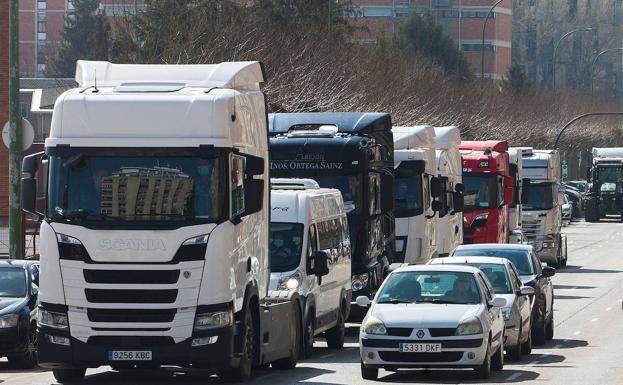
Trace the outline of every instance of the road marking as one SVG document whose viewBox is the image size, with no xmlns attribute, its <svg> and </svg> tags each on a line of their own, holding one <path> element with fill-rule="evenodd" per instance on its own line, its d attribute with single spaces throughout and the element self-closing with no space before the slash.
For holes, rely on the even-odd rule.
<svg viewBox="0 0 623 385">
<path fill-rule="evenodd" d="M 572 334 L 576 336 L 582 333 L 579 331 L 577 331 Z"/>
<path fill-rule="evenodd" d="M 514 381 L 518 379 L 524 373 L 514 373 L 507 377 L 506 381 Z"/>
<path fill-rule="evenodd" d="M 590 321 L 592 322 L 596 322 L 600 319 L 598 318 L 594 318 Z"/>
</svg>

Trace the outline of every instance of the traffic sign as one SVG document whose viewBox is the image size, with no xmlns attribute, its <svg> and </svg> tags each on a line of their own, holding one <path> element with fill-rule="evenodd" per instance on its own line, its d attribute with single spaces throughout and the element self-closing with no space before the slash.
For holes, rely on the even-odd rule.
<svg viewBox="0 0 623 385">
<path fill-rule="evenodd" d="M 27 150 L 32 144 L 34 140 L 34 129 L 28 120 L 22 118 L 22 151 Z M 2 132 L 2 140 L 8 149 L 11 141 L 9 133 L 9 121 L 4 126 Z"/>
</svg>

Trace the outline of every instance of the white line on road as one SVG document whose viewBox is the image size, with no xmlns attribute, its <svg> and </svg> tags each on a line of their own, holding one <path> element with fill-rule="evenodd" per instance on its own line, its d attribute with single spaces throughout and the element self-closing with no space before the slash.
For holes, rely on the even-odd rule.
<svg viewBox="0 0 623 385">
<path fill-rule="evenodd" d="M 598 318 L 594 318 L 590 321 L 592 322 L 596 322 L 600 319 Z"/>
<path fill-rule="evenodd" d="M 514 381 L 518 379 L 524 373 L 514 373 L 507 377 L 506 381 Z"/>
</svg>

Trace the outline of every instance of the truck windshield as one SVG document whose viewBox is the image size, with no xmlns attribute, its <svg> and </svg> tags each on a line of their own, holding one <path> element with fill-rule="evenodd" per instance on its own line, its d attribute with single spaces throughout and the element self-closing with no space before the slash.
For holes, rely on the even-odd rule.
<svg viewBox="0 0 623 385">
<path fill-rule="evenodd" d="M 554 202 L 554 185 L 550 183 L 545 183 L 543 184 L 531 184 L 523 189 L 527 189 L 526 195 L 527 199 L 521 207 L 525 210 L 549 210 L 553 208 Z"/>
<path fill-rule="evenodd" d="M 482 209 L 495 208 L 499 206 L 499 192 L 496 174 L 491 174 L 463 173 L 463 183 L 465 188 L 464 197 L 465 206 L 464 211 L 472 211 Z"/>
<path fill-rule="evenodd" d="M 221 206 L 226 202 L 222 191 L 225 187 L 220 180 L 220 162 L 218 158 L 209 159 L 194 157 L 117 157 L 111 156 L 89 157 L 78 154 L 68 158 L 50 156 L 49 165 L 48 216 L 55 221 L 73 222 L 116 221 L 136 223 L 177 222 L 181 221 L 203 223 L 214 222 L 221 217 Z"/>
<path fill-rule="evenodd" d="M 270 250 L 271 272 L 287 272 L 292 271 L 299 267 L 301 255 L 304 228 L 302 223 L 270 222 Z"/>
<path fill-rule="evenodd" d="M 26 297 L 26 275 L 24 270 L 15 268 L 4 268 L 0 270 L 0 297 Z"/>
<path fill-rule="evenodd" d="M 395 215 L 396 218 L 412 217 L 423 213 L 423 203 L 422 180 L 421 174 L 414 176 L 396 176 L 394 181 L 394 193 Z"/>
<path fill-rule="evenodd" d="M 321 188 L 332 188 L 339 189 L 342 194 L 346 213 L 353 212 L 360 213 L 361 209 L 362 195 L 363 190 L 360 178 L 356 175 L 321 175 L 316 176 L 310 177 L 317 181 Z"/>
</svg>

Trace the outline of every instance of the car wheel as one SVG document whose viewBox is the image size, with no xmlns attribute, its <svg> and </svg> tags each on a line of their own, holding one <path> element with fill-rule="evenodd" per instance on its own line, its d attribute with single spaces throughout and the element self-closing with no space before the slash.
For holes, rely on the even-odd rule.
<svg viewBox="0 0 623 385">
<path fill-rule="evenodd" d="M 343 347 L 345 334 L 345 323 L 343 313 L 343 309 L 341 308 L 339 309 L 337 324 L 332 328 L 326 331 L 326 338 L 327 344 L 330 349 L 340 349 Z"/>
<path fill-rule="evenodd" d="M 226 382 L 243 382 L 247 380 L 251 377 L 251 373 L 255 356 L 255 330 L 251 312 L 248 304 L 244 317 L 244 323 L 242 327 L 243 335 L 243 350 L 241 353 L 240 363 L 238 367 L 225 369 L 219 371 L 219 376 Z"/>
<path fill-rule="evenodd" d="M 362 361 L 361 364 L 361 375 L 363 379 L 368 380 L 376 380 L 378 377 L 378 368 L 366 366 Z"/>
<path fill-rule="evenodd" d="M 25 350 L 22 354 L 18 355 L 12 355 L 7 357 L 10 365 L 15 368 L 22 369 L 31 369 L 37 365 L 37 338 L 35 326 L 31 326 L 25 343 Z"/>
<path fill-rule="evenodd" d="M 491 346 L 491 342 L 489 341 L 483 362 L 483 363 L 475 368 L 474 369 L 477 378 L 482 379 L 487 379 L 490 377 L 491 373 L 491 357 L 490 352 Z"/>
<path fill-rule="evenodd" d="M 54 369 L 53 374 L 54 378 L 60 383 L 71 382 L 75 382 L 83 380 L 86 372 L 86 368 L 81 368 L 77 369 Z"/>
<path fill-rule="evenodd" d="M 315 331 L 314 326 L 314 322 L 313 318 L 310 313 L 307 318 L 306 323 L 304 334 L 303 349 L 303 353 L 305 358 L 311 358 L 313 354 L 314 335 Z"/>
<path fill-rule="evenodd" d="M 532 337 L 534 345 L 541 345 L 545 344 L 546 340 L 546 330 L 547 323 L 545 317 L 546 312 L 545 311 L 545 304 L 540 302 L 539 307 L 539 316 L 538 318 L 540 321 L 534 325 L 532 332 Z"/>
<path fill-rule="evenodd" d="M 503 343 L 504 337 L 502 334 L 500 345 L 491 360 L 491 368 L 494 370 L 498 371 L 503 369 L 504 365 L 504 345 Z"/>
<path fill-rule="evenodd" d="M 513 361 L 521 361 L 522 349 L 521 339 L 522 335 L 522 329 L 521 326 L 518 334 L 516 343 L 513 347 L 509 349 L 507 348 L 509 359 Z"/>
<path fill-rule="evenodd" d="M 532 347 L 532 334 L 530 331 L 528 334 L 528 339 L 521 345 L 522 353 L 523 354 L 527 355 L 531 353 Z"/>
<path fill-rule="evenodd" d="M 292 334 L 290 352 L 290 356 L 272 362 L 272 368 L 280 370 L 287 370 L 295 368 L 296 366 L 300 350 L 300 342 L 301 338 L 300 333 L 300 329 L 302 322 L 300 315 L 300 310 L 298 306 L 299 305 L 295 305 L 295 312 L 294 317 L 295 323 L 294 325 L 290 325 L 292 329 Z"/>
<path fill-rule="evenodd" d="M 554 336 L 554 323 L 553 306 L 552 309 L 551 316 L 547 324 L 545 331 L 545 336 L 546 340 L 552 340 Z"/>
</svg>

